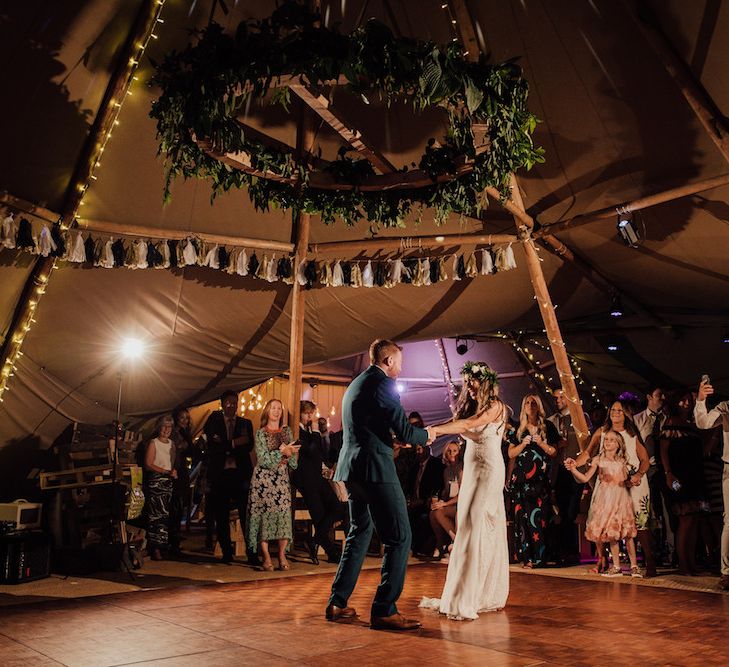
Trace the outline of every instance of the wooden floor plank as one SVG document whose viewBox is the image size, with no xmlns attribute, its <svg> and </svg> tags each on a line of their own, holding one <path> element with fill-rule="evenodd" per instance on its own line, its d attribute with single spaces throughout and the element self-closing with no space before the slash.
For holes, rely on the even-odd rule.
<svg viewBox="0 0 729 667">
<path fill-rule="evenodd" d="M 726 665 L 724 646 L 729 619 L 729 595 L 631 585 L 627 582 L 583 580 L 511 573 L 511 594 L 505 611 L 482 615 L 477 621 L 453 622 L 432 611 L 417 608 L 421 596 L 436 597 L 442 589 L 446 568 L 436 563 L 411 566 L 399 605 L 401 613 L 421 619 L 424 628 L 412 634 L 377 632 L 368 627 L 370 605 L 379 577 L 378 571 L 364 571 L 350 602 L 361 616 L 350 624 L 329 623 L 322 618 L 331 582 L 331 574 L 114 594 L 100 597 L 37 603 L 0 609 L 0 665 L 29 666 L 55 664 L 72 666 L 140 664 L 161 667 L 256 665 L 366 666 L 373 665 L 547 665 L 596 665 L 624 662 L 649 665 Z"/>
</svg>

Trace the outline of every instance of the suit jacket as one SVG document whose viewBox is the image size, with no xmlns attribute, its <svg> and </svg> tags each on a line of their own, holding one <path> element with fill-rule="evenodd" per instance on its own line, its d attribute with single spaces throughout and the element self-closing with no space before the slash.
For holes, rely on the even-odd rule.
<svg viewBox="0 0 729 667">
<path fill-rule="evenodd" d="M 354 481 L 398 484 L 398 480 L 393 457 L 392 433 L 404 442 L 424 445 L 427 441 L 427 430 L 410 425 L 400 402 L 395 381 L 387 376 L 379 367 L 373 365 L 356 377 L 346 390 L 342 404 L 343 442 L 334 479 L 338 481 Z"/>
<path fill-rule="evenodd" d="M 234 448 L 228 436 L 223 411 L 219 410 L 211 414 L 207 420 L 203 429 L 207 439 L 208 477 L 213 484 L 222 477 L 227 458 L 231 456 L 234 458 L 238 472 L 246 481 L 250 481 L 253 470 L 251 455 L 254 445 L 254 438 L 252 421 L 236 415 L 233 433 L 233 438 L 247 436 L 247 443 Z"/>
<path fill-rule="evenodd" d="M 323 461 L 322 450 L 321 437 L 319 433 L 315 431 L 309 432 L 300 427 L 299 430 L 299 442 L 301 446 L 298 457 L 298 466 L 293 475 L 293 481 L 298 488 L 319 484 L 322 479 L 322 465 Z"/>
<path fill-rule="evenodd" d="M 324 461 L 325 464 L 330 467 L 336 464 L 338 460 L 339 454 L 342 448 L 343 440 L 342 431 L 332 432 L 328 432 L 329 440 L 329 448 Z"/>
</svg>

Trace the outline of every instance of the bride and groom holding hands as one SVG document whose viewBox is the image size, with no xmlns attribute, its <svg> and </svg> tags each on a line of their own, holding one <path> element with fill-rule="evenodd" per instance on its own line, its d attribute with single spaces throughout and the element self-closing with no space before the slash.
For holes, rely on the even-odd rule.
<svg viewBox="0 0 729 667">
<path fill-rule="evenodd" d="M 420 606 L 435 609 L 455 620 L 476 619 L 479 612 L 500 609 L 505 605 L 508 594 L 508 554 L 505 512 L 502 492 L 505 473 L 500 441 L 507 416 L 505 405 L 497 398 L 497 375 L 484 363 L 467 363 L 462 370 L 463 388 L 457 404 L 454 420 L 424 428 L 410 424 L 400 403 L 395 381 L 402 368 L 402 349 L 391 340 L 377 339 L 370 347 L 370 366 L 350 384 L 343 397 L 342 414 L 344 440 L 334 479 L 344 482 L 349 493 L 350 527 L 332 589 L 325 617 L 331 621 L 350 619 L 358 614 L 347 604 L 357 581 L 375 528 L 384 546 L 382 574 L 371 609 L 371 628 L 387 630 L 412 630 L 421 627 L 418 621 L 405 618 L 398 612 L 396 603 L 402 591 L 411 545 L 411 533 L 405 498 L 397 476 L 393 458 L 392 433 L 401 441 L 424 445 L 441 435 L 460 434 L 466 439 L 463 477 L 458 500 L 458 526 L 441 599 L 424 598 Z"/>
</svg>

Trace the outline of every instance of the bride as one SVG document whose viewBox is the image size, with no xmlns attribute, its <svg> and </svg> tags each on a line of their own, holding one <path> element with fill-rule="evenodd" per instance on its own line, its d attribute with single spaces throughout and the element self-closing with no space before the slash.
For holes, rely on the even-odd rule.
<svg viewBox="0 0 729 667">
<path fill-rule="evenodd" d="M 454 620 L 477 619 L 479 612 L 499 610 L 505 606 L 509 590 L 508 550 L 503 490 L 505 478 L 505 469 L 501 445 L 508 410 L 498 397 L 497 376 L 484 362 L 467 362 L 462 369 L 463 387 L 456 408 L 454 421 L 434 426 L 435 436 L 460 433 L 466 440 L 462 483 L 459 493 L 457 508 L 457 529 L 441 599 L 423 598 L 420 607 L 436 609 Z"/>
</svg>

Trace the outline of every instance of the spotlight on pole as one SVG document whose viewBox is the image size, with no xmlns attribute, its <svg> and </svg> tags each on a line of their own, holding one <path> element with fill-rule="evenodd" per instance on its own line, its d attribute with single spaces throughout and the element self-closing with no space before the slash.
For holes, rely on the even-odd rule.
<svg viewBox="0 0 729 667">
<path fill-rule="evenodd" d="M 121 349 L 122 356 L 127 359 L 138 359 L 144 354 L 144 344 L 141 340 L 134 338 L 127 338 L 122 342 Z"/>
<path fill-rule="evenodd" d="M 465 355 L 468 349 L 467 341 L 458 337 L 456 339 L 456 352 L 460 355 Z"/>
<path fill-rule="evenodd" d="M 610 313 L 611 317 L 618 318 L 623 317 L 623 311 L 621 301 L 619 296 L 615 295 L 612 300 L 611 308 Z"/>
<path fill-rule="evenodd" d="M 630 212 L 623 209 L 618 209 L 617 225 L 617 229 L 622 239 L 627 246 L 634 248 L 638 246 L 639 236 L 635 226 L 633 216 Z"/>
</svg>

